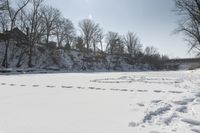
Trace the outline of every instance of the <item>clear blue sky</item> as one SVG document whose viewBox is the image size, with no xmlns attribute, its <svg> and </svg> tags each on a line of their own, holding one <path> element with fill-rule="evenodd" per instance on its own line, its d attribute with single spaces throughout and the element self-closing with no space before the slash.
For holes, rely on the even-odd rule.
<svg viewBox="0 0 200 133">
<path fill-rule="evenodd" d="M 113 31 L 118 32 L 121 34 L 125 34 L 127 31 L 131 31 L 137 33 L 144 47 L 151 45 L 156 46 L 161 53 L 166 54 L 173 58 L 180 57 L 192 57 L 193 55 L 187 53 L 188 48 L 187 43 L 183 40 L 184 36 L 180 35 L 174 35 L 173 30 L 177 27 L 177 23 L 180 17 L 175 14 L 172 10 L 174 10 L 174 0 L 46 0 L 46 3 L 55 7 L 61 10 L 61 11 L 65 17 L 71 19 L 76 27 L 79 21 L 85 18 L 90 18 L 101 25 L 104 29 L 105 32 L 109 31 Z"/>
</svg>

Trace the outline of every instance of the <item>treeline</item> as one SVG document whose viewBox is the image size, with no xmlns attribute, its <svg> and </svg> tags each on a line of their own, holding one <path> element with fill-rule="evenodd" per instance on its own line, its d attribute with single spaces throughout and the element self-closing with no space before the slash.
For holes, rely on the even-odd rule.
<svg viewBox="0 0 200 133">
<path fill-rule="evenodd" d="M 9 68 L 9 60 L 10 56 L 14 55 L 14 52 L 18 51 L 18 60 L 15 67 L 21 67 L 23 57 L 28 55 L 27 62 L 28 67 L 33 67 L 38 64 L 33 64 L 33 56 L 37 55 L 37 49 L 42 52 L 41 48 L 49 48 L 54 51 L 61 49 L 65 51 L 75 50 L 80 52 L 84 54 L 95 58 L 99 57 L 102 58 L 108 56 L 117 58 L 124 57 L 124 60 L 130 64 L 134 65 L 136 63 L 147 64 L 155 69 L 160 69 L 164 68 L 163 62 L 169 58 L 166 56 L 160 55 L 155 47 L 151 46 L 144 48 L 140 42 L 140 40 L 137 35 L 133 32 L 129 32 L 125 35 L 121 35 L 117 32 L 109 31 L 108 33 L 104 33 L 102 27 L 97 23 L 90 19 L 85 19 L 80 21 L 78 25 L 79 29 L 75 29 L 73 22 L 67 18 L 63 17 L 62 13 L 57 9 L 51 6 L 45 4 L 44 0 L 19 0 L 14 5 L 11 0 L 1 0 L 0 5 L 1 14 L 0 15 L 0 28 L 1 32 L 0 37 L 1 45 L 4 45 L 3 57 L 1 63 L 2 67 Z M 15 42 L 16 47 L 12 46 Z"/>
</svg>

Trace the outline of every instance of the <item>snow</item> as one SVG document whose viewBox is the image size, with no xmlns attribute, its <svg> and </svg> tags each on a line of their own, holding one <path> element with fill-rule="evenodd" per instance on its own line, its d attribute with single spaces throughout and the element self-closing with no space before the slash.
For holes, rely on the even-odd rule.
<svg viewBox="0 0 200 133">
<path fill-rule="evenodd" d="M 185 71 L 149 72 L 125 72 L 95 73 L 62 73 L 40 74 L 8 75 L 0 75 L 0 133 L 167 133 L 171 132 L 184 133 L 200 133 L 200 70 L 194 70 L 192 71 Z"/>
</svg>

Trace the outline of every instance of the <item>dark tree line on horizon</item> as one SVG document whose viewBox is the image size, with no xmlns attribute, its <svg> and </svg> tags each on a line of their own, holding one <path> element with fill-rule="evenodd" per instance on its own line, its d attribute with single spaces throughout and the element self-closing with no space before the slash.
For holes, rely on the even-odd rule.
<svg viewBox="0 0 200 133">
<path fill-rule="evenodd" d="M 44 0 L 18 0 L 13 3 L 11 3 L 15 1 L 9 0 L 0 0 L 0 28 L 1 32 L 0 36 L 0 40 L 5 42 L 5 48 L 3 60 L 1 65 L 6 68 L 9 67 L 8 60 L 8 49 L 11 44 L 11 40 L 13 37 L 10 33 L 14 30 L 19 29 L 25 36 L 20 36 L 17 43 L 21 44 L 21 53 L 19 57 L 19 62 L 21 61 L 20 59 L 24 54 L 25 52 L 28 53 L 28 66 L 33 68 L 32 58 L 34 54 L 34 47 L 38 44 L 43 44 L 57 46 L 53 49 L 68 49 L 66 50 L 74 49 L 87 54 L 93 54 L 93 56 L 109 54 L 107 55 L 125 55 L 130 57 L 131 59 L 142 58 L 142 62 L 147 63 L 160 63 L 159 61 L 168 59 L 167 56 L 160 55 L 156 48 L 152 46 L 149 46 L 143 49 L 143 47 L 138 36 L 133 32 L 129 32 L 125 35 L 120 35 L 119 33 L 111 31 L 104 33 L 103 28 L 97 23 L 90 19 L 84 19 L 78 23 L 79 30 L 75 29 L 74 25 L 70 19 L 63 17 L 61 11 L 51 6 L 45 4 Z M 80 30 L 79 34 L 76 33 Z"/>
</svg>

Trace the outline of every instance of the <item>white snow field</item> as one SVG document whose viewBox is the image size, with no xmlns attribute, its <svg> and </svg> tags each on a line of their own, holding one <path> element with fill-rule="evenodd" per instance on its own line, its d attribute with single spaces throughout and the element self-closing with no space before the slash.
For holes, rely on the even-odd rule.
<svg viewBox="0 0 200 133">
<path fill-rule="evenodd" d="M 174 133 L 200 133 L 200 70 L 192 71 L 162 72 L 134 72 L 90 73 L 38 74 L 12 75 L 0 75 L 0 133 Z"/>
</svg>

